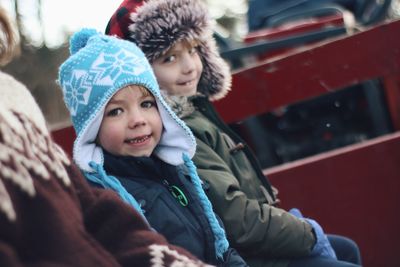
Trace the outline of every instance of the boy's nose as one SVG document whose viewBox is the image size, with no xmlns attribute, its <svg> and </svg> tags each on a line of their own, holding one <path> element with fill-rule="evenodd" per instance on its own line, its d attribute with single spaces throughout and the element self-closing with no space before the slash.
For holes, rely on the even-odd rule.
<svg viewBox="0 0 400 267">
<path fill-rule="evenodd" d="M 135 113 L 137 114 L 130 114 L 130 117 L 128 123 L 128 127 L 133 129 L 134 128 L 145 125 L 146 123 L 143 115 L 139 113 Z"/>
<path fill-rule="evenodd" d="M 136 128 L 140 126 L 142 126 L 146 124 L 144 120 L 134 120 L 136 121 L 131 120 L 128 125 L 128 127 L 132 129 Z"/>
<path fill-rule="evenodd" d="M 193 59 L 190 54 L 183 56 L 182 65 L 182 69 L 183 73 L 191 73 L 195 68 L 195 63 Z"/>
</svg>

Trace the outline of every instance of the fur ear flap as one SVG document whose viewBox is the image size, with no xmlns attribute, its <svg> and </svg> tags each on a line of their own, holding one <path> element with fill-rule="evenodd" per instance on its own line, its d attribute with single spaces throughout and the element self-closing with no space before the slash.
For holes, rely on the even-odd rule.
<svg viewBox="0 0 400 267">
<path fill-rule="evenodd" d="M 198 92 L 207 96 L 213 101 L 223 98 L 229 91 L 231 87 L 231 75 L 229 66 L 220 56 L 216 44 L 215 39 L 213 39 L 211 35 L 206 41 L 202 42 L 199 48 L 199 52 L 202 59 L 203 65 L 203 71 L 202 76 L 199 82 L 198 88 Z"/>
</svg>

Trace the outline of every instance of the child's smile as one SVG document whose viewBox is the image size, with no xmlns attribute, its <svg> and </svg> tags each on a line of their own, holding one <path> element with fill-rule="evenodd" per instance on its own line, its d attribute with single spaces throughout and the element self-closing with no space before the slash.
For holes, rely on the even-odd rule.
<svg viewBox="0 0 400 267">
<path fill-rule="evenodd" d="M 138 86 L 130 86 L 122 89 L 115 94 L 106 106 L 103 119 L 98 136 L 98 140 L 101 146 L 107 151 L 114 155 L 133 156 L 139 157 L 142 156 L 150 156 L 160 140 L 162 131 L 162 124 L 161 120 L 154 97 L 146 90 Z"/>
<path fill-rule="evenodd" d="M 128 139 L 125 141 L 126 143 L 136 145 L 141 145 L 150 139 L 151 135 L 143 135 L 145 136 L 135 137 L 137 138 Z"/>
<path fill-rule="evenodd" d="M 181 86 L 196 86 L 197 84 L 198 79 L 196 78 L 192 78 L 194 79 L 191 79 L 181 82 L 176 83 Z"/>
</svg>

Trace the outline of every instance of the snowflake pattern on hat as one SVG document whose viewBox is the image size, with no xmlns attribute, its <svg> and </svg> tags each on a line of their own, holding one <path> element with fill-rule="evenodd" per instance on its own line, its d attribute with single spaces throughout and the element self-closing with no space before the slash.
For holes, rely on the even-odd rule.
<svg viewBox="0 0 400 267">
<path fill-rule="evenodd" d="M 86 71 L 77 70 L 73 72 L 70 80 L 65 82 L 64 98 L 67 106 L 72 116 L 76 116 L 79 104 L 87 105 L 91 90 L 91 86 L 85 86 L 85 81 L 88 75 Z"/>
<path fill-rule="evenodd" d="M 64 97 L 69 110 L 70 110 L 72 116 L 76 116 L 79 105 L 88 105 L 89 99 L 93 86 L 106 86 L 104 87 L 112 86 L 115 81 L 119 78 L 121 74 L 128 74 L 139 75 L 148 70 L 145 63 L 146 63 L 144 58 L 125 50 L 116 49 L 107 53 L 101 53 L 97 59 L 95 59 L 89 71 L 85 70 L 74 70 L 69 80 L 65 81 Z"/>
<path fill-rule="evenodd" d="M 118 50 L 115 54 L 107 53 L 108 54 L 103 53 L 96 59 L 91 68 L 94 70 L 97 70 L 101 72 L 101 79 L 108 76 L 112 79 L 113 83 L 121 73 L 124 72 L 128 74 L 139 75 L 145 71 L 146 71 L 146 66 L 144 58 L 136 55 L 126 50 Z"/>
</svg>

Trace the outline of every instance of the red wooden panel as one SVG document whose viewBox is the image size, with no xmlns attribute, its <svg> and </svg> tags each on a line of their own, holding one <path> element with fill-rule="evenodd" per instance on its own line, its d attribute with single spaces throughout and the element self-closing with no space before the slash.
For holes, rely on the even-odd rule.
<svg viewBox="0 0 400 267">
<path fill-rule="evenodd" d="M 223 99 L 214 103 L 225 121 L 230 122 L 241 120 L 249 116 L 270 111 L 278 107 L 323 94 L 370 79 L 398 73 L 400 68 L 400 39 L 398 34 L 400 30 L 400 20 L 388 24 L 384 24 L 357 34 L 328 42 L 324 42 L 288 56 L 271 59 L 254 67 L 239 71 L 233 75 L 233 84 L 231 92 Z"/>
<path fill-rule="evenodd" d="M 362 254 L 364 266 L 369 267 L 379 266 L 392 267 L 398 266 L 398 257 L 400 234 L 400 133 L 395 133 L 358 144 L 265 170 L 266 174 L 274 185 L 279 189 L 283 207 L 287 209 L 294 207 L 300 208 L 305 215 L 314 218 L 322 224 L 327 232 L 341 234 L 351 237 L 359 244 Z"/>
<path fill-rule="evenodd" d="M 386 95 L 386 99 L 389 111 L 393 125 L 396 130 L 400 130 L 400 75 L 398 72 L 397 75 L 388 76 L 386 77 L 382 80 L 384 87 Z"/>
<path fill-rule="evenodd" d="M 244 38 L 244 43 L 251 43 L 256 41 L 273 39 L 276 38 L 281 38 L 318 30 L 329 27 L 340 26 L 344 26 L 344 22 L 343 17 L 340 13 L 336 15 L 328 16 L 321 18 L 311 18 L 306 20 L 300 21 L 295 21 L 295 23 L 287 24 L 277 27 L 273 28 L 263 29 L 251 32 Z"/>
<path fill-rule="evenodd" d="M 74 130 L 72 126 L 67 127 L 55 130 L 53 130 L 51 134 L 52 134 L 53 140 L 62 147 L 67 154 L 72 157 L 73 142 L 74 142 L 76 135 Z"/>
</svg>

